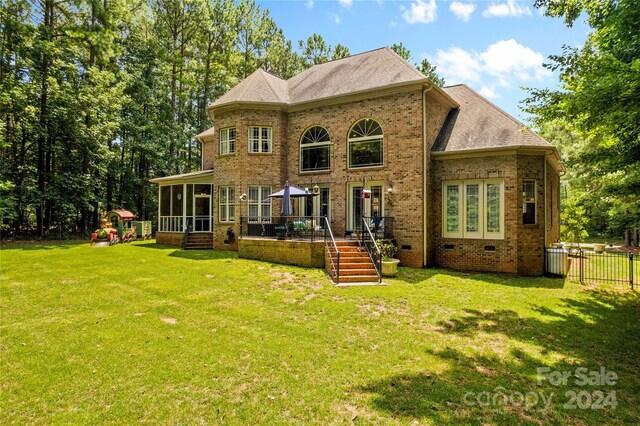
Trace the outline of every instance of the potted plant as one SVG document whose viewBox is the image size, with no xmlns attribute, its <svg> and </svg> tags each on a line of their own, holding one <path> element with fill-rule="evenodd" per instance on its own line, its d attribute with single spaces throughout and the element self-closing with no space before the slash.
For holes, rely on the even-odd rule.
<svg viewBox="0 0 640 426">
<path fill-rule="evenodd" d="M 397 247 L 392 241 L 386 240 L 377 240 L 376 243 L 382 255 L 382 259 L 381 263 L 382 265 L 381 272 L 383 276 L 387 276 L 392 277 L 397 274 L 397 267 L 399 263 L 398 259 L 393 258 L 397 251 Z"/>
</svg>

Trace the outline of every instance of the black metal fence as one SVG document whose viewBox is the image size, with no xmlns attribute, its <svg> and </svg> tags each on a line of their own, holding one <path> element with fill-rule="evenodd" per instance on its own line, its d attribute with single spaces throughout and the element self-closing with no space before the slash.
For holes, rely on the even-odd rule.
<svg viewBox="0 0 640 426">
<path fill-rule="evenodd" d="M 370 217 L 363 217 L 363 219 L 370 229 L 375 239 L 394 239 L 394 218 L 387 216 L 374 216 Z"/>
<path fill-rule="evenodd" d="M 327 235 L 325 216 L 280 216 L 278 217 L 240 217 L 240 237 L 257 237 L 270 238 L 282 240 L 308 240 L 313 241 L 326 239 Z"/>
<path fill-rule="evenodd" d="M 582 283 L 628 283 L 632 289 L 640 280 L 640 256 L 629 252 L 599 252 L 581 249 L 572 249 L 566 250 L 562 248 L 548 248 L 546 252 L 546 272 L 557 275 L 566 275 L 568 278 L 578 280 Z"/>
</svg>

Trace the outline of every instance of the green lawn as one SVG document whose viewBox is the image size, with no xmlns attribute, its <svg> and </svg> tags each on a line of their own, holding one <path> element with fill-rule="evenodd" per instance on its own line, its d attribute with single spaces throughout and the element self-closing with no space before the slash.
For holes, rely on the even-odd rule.
<svg viewBox="0 0 640 426">
<path fill-rule="evenodd" d="M 0 252 L 1 281 L 0 306 L 0 424 L 94 424 L 99 423 L 204 424 L 514 424 L 519 423 L 626 424 L 638 421 L 640 398 L 640 297 L 625 286 L 583 286 L 574 282 L 542 278 L 528 279 L 497 275 L 403 268 L 385 287 L 334 288 L 323 271 L 238 259 L 234 252 L 184 251 L 146 241 L 94 250 L 85 242 L 30 245 L 5 245 Z M 591 371 L 603 367 L 618 374 L 616 384 L 578 386 L 578 377 L 570 376 L 566 385 L 553 386 L 547 379 L 537 384 L 537 367 L 574 373 L 579 366 Z M 571 391 L 579 394 L 581 407 L 571 408 Z M 541 399 L 534 404 L 533 395 L 552 399 L 547 411 Z M 532 405 L 525 407 L 519 394 Z M 613 393 L 618 406 L 611 407 Z"/>
</svg>

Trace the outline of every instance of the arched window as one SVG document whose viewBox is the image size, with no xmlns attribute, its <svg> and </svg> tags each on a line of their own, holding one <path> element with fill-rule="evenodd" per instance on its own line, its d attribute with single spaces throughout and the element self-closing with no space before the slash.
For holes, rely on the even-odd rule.
<svg viewBox="0 0 640 426">
<path fill-rule="evenodd" d="M 383 131 L 379 124 L 374 120 L 366 118 L 359 121 L 354 124 L 349 132 L 348 142 L 349 150 L 349 168 L 355 168 L 377 166 L 383 165 Z"/>
<path fill-rule="evenodd" d="M 305 131 L 301 139 L 300 146 L 300 171 L 323 171 L 330 170 L 330 138 L 327 130 L 320 126 L 314 126 Z"/>
</svg>

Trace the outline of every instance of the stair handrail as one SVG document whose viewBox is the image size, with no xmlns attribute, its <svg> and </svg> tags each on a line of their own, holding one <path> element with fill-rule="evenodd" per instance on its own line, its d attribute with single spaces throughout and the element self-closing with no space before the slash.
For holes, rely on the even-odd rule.
<svg viewBox="0 0 640 426">
<path fill-rule="evenodd" d="M 191 217 L 187 217 L 184 228 L 183 243 L 183 249 L 186 249 L 189 237 L 189 232 L 190 234 L 192 224 L 191 223 Z"/>
<path fill-rule="evenodd" d="M 329 241 L 326 240 L 326 231 L 325 234 L 325 241 L 330 258 L 330 261 L 334 271 L 334 280 L 336 284 L 339 284 L 340 255 L 328 218 L 325 215 L 324 217 L 325 225 L 325 229 L 329 231 L 329 235 L 332 245 L 337 257 L 337 261 L 334 263 L 333 256 L 329 247 Z"/>
<path fill-rule="evenodd" d="M 380 249 L 376 241 L 368 224 L 367 224 L 363 215 L 362 220 L 362 228 L 365 232 L 362 232 L 362 246 L 364 246 L 375 267 L 379 282 L 380 284 L 382 281 L 381 266 L 382 258 L 382 254 Z M 370 240 L 370 244 L 368 244 L 365 241 L 365 236 L 368 234 Z M 372 251 L 370 245 L 374 248 Z"/>
</svg>

